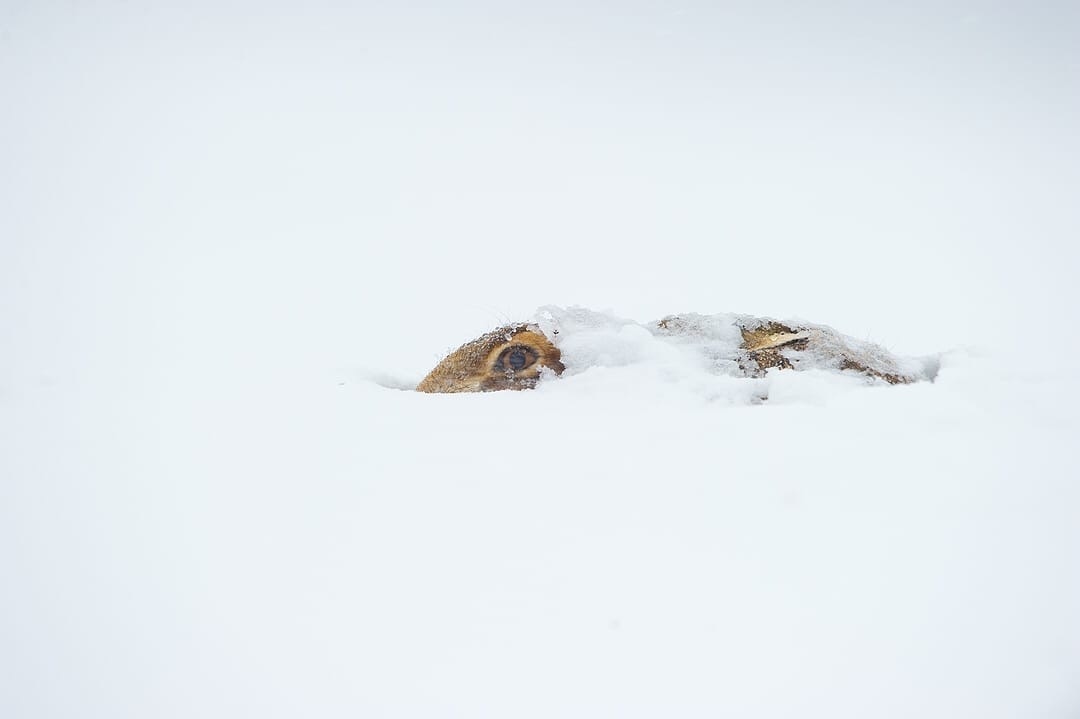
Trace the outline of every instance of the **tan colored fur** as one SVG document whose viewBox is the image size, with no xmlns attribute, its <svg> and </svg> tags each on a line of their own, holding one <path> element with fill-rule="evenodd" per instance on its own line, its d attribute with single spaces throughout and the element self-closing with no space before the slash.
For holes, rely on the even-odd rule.
<svg viewBox="0 0 1080 719">
<path fill-rule="evenodd" d="M 539 378 L 541 368 L 546 367 L 558 375 L 564 371 L 560 351 L 535 326 L 522 324 L 503 327 L 492 331 L 462 346 L 447 356 L 417 385 L 417 391 L 431 393 L 477 392 L 509 389 L 518 390 L 534 387 Z M 523 351 L 531 361 L 528 365 L 516 370 L 506 362 L 506 352 Z"/>
</svg>

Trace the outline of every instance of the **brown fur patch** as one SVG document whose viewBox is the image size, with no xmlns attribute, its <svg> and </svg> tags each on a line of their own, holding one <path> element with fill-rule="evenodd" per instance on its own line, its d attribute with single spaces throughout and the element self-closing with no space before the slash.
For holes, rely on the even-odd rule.
<svg viewBox="0 0 1080 719">
<path fill-rule="evenodd" d="M 912 378 L 894 373 L 885 372 L 872 368 L 860 363 L 849 357 L 844 357 L 839 368 L 845 370 L 851 370 L 884 380 L 886 382 L 893 385 L 900 384 L 909 384 L 916 381 Z"/>
<path fill-rule="evenodd" d="M 434 368 L 417 386 L 417 392 L 446 393 L 526 389 L 534 387 L 539 379 L 541 367 L 546 367 L 558 374 L 564 371 L 560 351 L 534 325 L 519 324 L 504 327 L 491 331 L 453 351 Z M 526 365 L 515 369 L 512 360 L 515 356 L 523 359 Z"/>
<path fill-rule="evenodd" d="M 808 333 L 796 330 L 777 322 L 767 322 L 754 329 L 740 328 L 743 339 L 742 349 L 747 350 L 748 359 L 755 365 L 747 368 L 745 362 L 741 364 L 754 375 L 759 375 L 771 368 L 792 369 L 793 365 L 783 353 L 784 349 L 804 350 L 808 344 Z"/>
</svg>

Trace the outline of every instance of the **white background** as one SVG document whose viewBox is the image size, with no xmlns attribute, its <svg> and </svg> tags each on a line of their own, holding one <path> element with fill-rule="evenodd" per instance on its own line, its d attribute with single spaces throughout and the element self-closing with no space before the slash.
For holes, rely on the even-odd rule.
<svg viewBox="0 0 1080 719">
<path fill-rule="evenodd" d="M 917 2 L 913 3 L 65 3 L 4 1 L 0 7 L 0 707 L 3 717 L 88 716 L 1072 716 L 1080 706 L 1074 404 L 1080 172 L 1080 15 L 1074 3 Z M 587 306 L 643 321 L 682 311 L 800 316 L 913 355 L 965 348 L 937 384 L 887 393 L 778 381 L 779 408 L 723 407 L 645 374 L 593 373 L 521 395 L 433 398 L 392 391 L 363 378 L 417 381 L 450 347 L 547 304 Z"/>
</svg>

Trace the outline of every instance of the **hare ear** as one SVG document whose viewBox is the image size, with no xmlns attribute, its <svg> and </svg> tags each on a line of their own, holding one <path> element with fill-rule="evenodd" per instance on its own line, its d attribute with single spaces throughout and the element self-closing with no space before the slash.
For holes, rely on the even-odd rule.
<svg viewBox="0 0 1080 719">
<path fill-rule="evenodd" d="M 772 349 L 800 340 L 810 338 L 810 331 L 796 331 L 785 326 L 774 323 L 770 323 L 754 330 L 742 329 L 741 333 L 743 338 L 743 348 L 752 351 Z"/>
</svg>

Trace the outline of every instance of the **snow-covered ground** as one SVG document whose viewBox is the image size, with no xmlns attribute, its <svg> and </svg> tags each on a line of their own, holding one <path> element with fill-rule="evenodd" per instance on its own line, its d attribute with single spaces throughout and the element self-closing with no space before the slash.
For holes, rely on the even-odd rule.
<svg viewBox="0 0 1080 719">
<path fill-rule="evenodd" d="M 1069 719 L 1080 711 L 1080 491 L 1076 313 L 1080 226 L 1080 16 L 1073 4 L 885 3 L 829 10 L 802 3 L 468 3 L 445 4 L 4 3 L 0 13 L 0 717 L 940 717 Z M 634 324 L 686 312 L 804 317 L 911 357 L 940 356 L 935 381 L 882 387 L 826 371 L 780 372 L 759 380 L 720 375 Z M 560 314 L 567 373 L 527 392 L 429 396 L 406 391 L 449 350 L 497 325 Z"/>
</svg>

